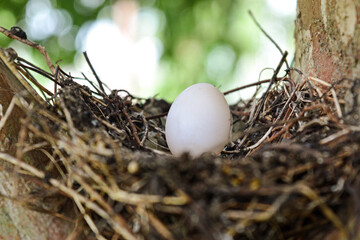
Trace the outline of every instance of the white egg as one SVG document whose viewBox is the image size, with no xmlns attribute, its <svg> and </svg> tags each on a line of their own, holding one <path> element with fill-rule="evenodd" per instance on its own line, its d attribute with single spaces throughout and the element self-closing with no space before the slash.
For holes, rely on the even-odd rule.
<svg viewBox="0 0 360 240">
<path fill-rule="evenodd" d="M 229 107 L 222 93 L 212 85 L 207 83 L 200 83 L 191 86 L 184 90 L 174 101 L 168 113 L 165 127 L 166 139 L 169 149 L 174 156 L 179 156 L 188 151 L 191 157 L 197 157 L 206 152 L 210 152 L 219 154 L 228 141 L 230 136 L 231 124 L 231 116 Z"/>
</svg>

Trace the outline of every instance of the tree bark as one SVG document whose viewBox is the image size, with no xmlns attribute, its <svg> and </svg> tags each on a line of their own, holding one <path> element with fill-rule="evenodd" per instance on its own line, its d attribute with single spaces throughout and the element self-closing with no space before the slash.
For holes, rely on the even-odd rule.
<svg viewBox="0 0 360 240">
<path fill-rule="evenodd" d="M 307 76 L 312 76 L 321 79 L 330 83 L 346 78 L 355 81 L 349 81 L 351 84 L 344 85 L 346 92 L 350 92 L 350 87 L 359 91 L 359 80 L 354 80 L 360 78 L 360 0 L 298 0 L 297 7 L 297 15 L 295 23 L 295 34 L 296 46 L 294 67 L 302 71 Z M 359 223 L 355 221 L 357 213 L 349 211 L 344 214 L 342 220 L 349 228 L 360 229 Z M 316 239 L 339 240 L 345 240 L 338 229 L 334 229 L 321 235 Z M 360 102 L 360 97 L 354 98 L 353 94 L 346 94 L 351 96 L 345 99 L 346 101 L 345 109 L 359 106 Z M 347 122 L 350 122 L 355 125 L 359 125 L 360 109 L 355 109 L 354 113 L 348 116 Z M 354 203 L 344 203 L 344 206 L 350 206 Z M 297 81 L 301 76 L 297 75 Z M 360 236 L 355 236 L 356 240 Z"/>
<path fill-rule="evenodd" d="M 30 183 L 20 175 L 10 170 L 14 167 L 0 160 L 0 239 L 43 240 L 47 239 L 56 240 L 65 239 L 71 232 L 73 227 L 72 224 L 52 215 L 32 210 L 27 207 L 23 206 L 22 198 L 27 196 L 31 190 Z M 26 99 L 35 103 L 41 100 L 17 71 L 14 65 L 11 61 L 11 51 L 7 51 L 0 48 L 0 103 L 3 115 L 8 110 L 11 101 L 16 94 L 26 94 Z M 20 119 L 25 116 L 21 109 L 15 106 L 12 111 L 4 126 L 0 131 L 0 152 L 4 152 L 14 156 L 16 152 L 16 145 L 21 127 Z M 46 160 L 44 155 L 38 151 L 31 151 L 23 157 L 25 161 L 33 165 L 39 165 L 40 162 Z"/>
<path fill-rule="evenodd" d="M 298 0 L 296 24 L 295 31 L 296 47 L 294 67 L 298 68 L 305 74 L 319 78 L 330 83 L 343 78 L 348 78 L 352 79 L 360 77 L 360 0 Z"/>
</svg>

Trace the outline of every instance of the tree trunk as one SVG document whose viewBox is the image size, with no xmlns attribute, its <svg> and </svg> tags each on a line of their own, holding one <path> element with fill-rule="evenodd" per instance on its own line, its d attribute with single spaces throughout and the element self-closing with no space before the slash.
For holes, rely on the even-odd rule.
<svg viewBox="0 0 360 240">
<path fill-rule="evenodd" d="M 360 0 L 298 0 L 295 33 L 296 46 L 294 67 L 302 71 L 305 75 L 316 77 L 331 83 L 344 78 L 354 80 L 360 78 Z M 360 225 L 357 221 L 353 221 L 356 217 L 356 211 L 345 213 L 343 222 L 347 223 L 349 228 L 360 229 Z M 325 233 L 319 239 L 343 240 L 338 229 L 333 230 Z M 355 126 L 359 124 L 360 112 L 357 108 L 347 121 L 352 122 Z M 345 109 L 360 105 L 360 97 L 357 97 L 357 103 L 352 102 L 354 99 L 352 95 L 346 103 Z M 349 81 L 352 85 L 352 82 L 358 91 L 359 87 L 357 81 Z M 350 85 L 346 85 L 346 92 L 350 91 Z M 351 206 L 350 202 L 343 205 Z M 360 238 L 357 235 L 355 239 Z"/>
<path fill-rule="evenodd" d="M 296 45 L 295 59 L 294 66 L 308 75 L 316 77 L 331 83 L 342 78 L 348 78 L 352 79 L 360 77 L 360 0 L 298 0 L 297 13 L 295 33 Z"/>
<path fill-rule="evenodd" d="M 0 239 L 43 240 L 47 239 L 56 240 L 64 239 L 70 234 L 73 227 L 70 223 L 50 214 L 32 210 L 27 207 L 23 206 L 23 200 L 31 190 L 31 184 L 25 178 L 11 170 L 13 167 L 0 160 Z M 26 99 L 33 102 L 37 102 L 41 100 L 17 71 L 14 65 L 11 61 L 11 54 L 16 52 L 7 51 L 0 48 L 0 103 L 3 115 L 6 112 L 14 95 L 26 92 L 27 96 Z M 16 145 L 21 127 L 20 119 L 25 115 L 19 107 L 15 106 L 6 122 L 5 126 L 0 131 L 0 152 L 4 152 L 14 156 L 16 152 Z M 40 162 L 46 160 L 44 155 L 38 151 L 31 151 L 23 157 L 25 161 L 33 165 L 39 165 Z"/>
</svg>

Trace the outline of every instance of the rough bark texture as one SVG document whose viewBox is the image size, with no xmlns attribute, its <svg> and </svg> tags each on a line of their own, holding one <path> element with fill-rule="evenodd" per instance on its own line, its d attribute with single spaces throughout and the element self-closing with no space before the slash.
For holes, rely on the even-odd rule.
<svg viewBox="0 0 360 240">
<path fill-rule="evenodd" d="M 70 223 L 51 215 L 31 210 L 23 205 L 22 198 L 28 194 L 32 189 L 29 182 L 18 174 L 11 171 L 13 167 L 0 160 L 0 239 L 42 240 L 49 239 L 55 240 L 64 239 L 71 232 L 72 226 Z M 0 51 L 0 104 L 5 114 L 14 95 L 17 94 L 27 92 L 29 100 L 37 101 L 35 95 L 31 94 L 31 90 L 26 88 L 19 80 L 24 80 L 14 67 L 11 62 L 8 62 L 5 56 L 7 52 Z M 5 125 L 0 132 L 0 152 L 8 153 L 11 155 L 15 155 L 18 136 L 21 126 L 20 120 L 24 115 L 20 108 L 15 107 Z M 27 162 L 35 165 L 44 160 L 44 155 L 37 151 L 33 151 L 23 156 Z"/>
<path fill-rule="evenodd" d="M 297 10 L 296 27 L 295 32 L 296 46 L 295 61 L 294 66 L 309 75 L 317 77 L 330 83 L 345 77 L 353 79 L 360 76 L 360 0 L 299 0 Z"/>
</svg>

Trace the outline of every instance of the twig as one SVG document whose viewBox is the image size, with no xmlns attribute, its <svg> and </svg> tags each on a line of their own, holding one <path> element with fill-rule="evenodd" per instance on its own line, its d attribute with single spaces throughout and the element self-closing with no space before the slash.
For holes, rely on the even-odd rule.
<svg viewBox="0 0 360 240">
<path fill-rule="evenodd" d="M 126 108 L 124 101 L 118 94 L 119 91 L 122 91 L 120 90 L 114 90 L 112 94 L 114 97 L 115 98 L 111 99 L 113 103 L 116 107 L 116 109 L 115 111 L 117 115 L 119 110 L 122 112 L 130 126 L 130 130 L 129 130 L 132 134 L 135 140 L 139 147 L 141 142 L 137 134 L 138 134 L 137 130 L 134 124 L 125 108 Z"/>
<path fill-rule="evenodd" d="M 148 122 L 145 116 L 143 115 L 145 114 L 141 114 L 141 118 L 142 117 L 145 128 L 143 137 L 140 143 L 140 146 L 143 146 L 147 137 L 149 129 L 149 127 Z"/>
<path fill-rule="evenodd" d="M 168 112 L 165 112 L 160 114 L 147 117 L 146 116 L 146 120 L 150 120 L 160 118 L 166 116 L 167 116 Z"/>
<path fill-rule="evenodd" d="M 175 239 L 172 234 L 168 229 L 155 215 L 148 211 L 147 210 L 147 215 L 150 223 L 164 239 L 169 240 L 173 240 Z"/>
<path fill-rule="evenodd" d="M 74 196 L 73 199 L 75 203 L 81 214 L 82 214 L 85 221 L 88 225 L 91 230 L 95 235 L 98 240 L 106 240 L 106 238 L 101 235 L 96 225 L 89 215 L 87 214 L 85 209 L 84 207 L 77 196 Z"/>
<path fill-rule="evenodd" d="M 332 87 L 331 91 L 334 99 L 334 102 L 337 112 L 339 118 L 342 118 L 343 116 L 341 109 L 336 93 L 334 89 Z"/>
<path fill-rule="evenodd" d="M 299 115 L 299 116 L 294 119 L 290 120 L 291 121 L 278 132 L 272 136 L 272 137 L 268 139 L 268 142 L 271 142 L 285 132 L 289 130 L 288 129 L 301 119 L 302 119 L 304 114 L 309 111 L 322 106 L 321 104 L 317 104 L 312 106 L 304 108 L 300 114 Z"/>
<path fill-rule="evenodd" d="M 261 110 L 263 107 L 268 94 L 272 86 L 272 85 L 275 81 L 280 70 L 282 65 L 286 59 L 286 57 L 288 53 L 286 50 L 280 61 L 275 71 L 274 72 L 273 76 L 268 87 L 266 91 L 261 98 L 259 105 L 256 111 L 253 119 L 250 125 L 252 127 L 254 124 L 256 120 L 257 120 Z"/>
<path fill-rule="evenodd" d="M 6 111 L 5 115 L 1 116 L 0 117 L 2 117 L 0 121 L 0 132 L 1 130 L 4 126 L 7 120 L 11 114 L 12 111 L 15 105 L 16 97 L 14 96 L 11 101 Z"/>
<path fill-rule="evenodd" d="M 267 83 L 271 81 L 271 79 L 267 79 L 265 80 L 260 81 L 253 83 L 249 84 L 233 89 L 227 91 L 223 93 L 225 95 L 241 90 L 246 88 L 260 85 L 264 83 Z M 277 80 L 279 80 L 278 78 Z"/>
<path fill-rule="evenodd" d="M 15 166 L 17 166 L 27 171 L 33 175 L 37 177 L 42 179 L 45 177 L 45 173 L 30 165 L 24 162 L 19 160 L 12 156 L 8 154 L 0 152 L 0 159 L 2 159 L 10 163 Z"/>
<path fill-rule="evenodd" d="M 278 116 L 276 119 L 275 123 L 277 123 L 279 121 L 283 114 L 285 110 L 288 106 L 292 100 L 295 95 L 295 94 L 298 90 L 300 85 L 299 83 L 295 88 L 290 96 L 287 100 Z"/>
<path fill-rule="evenodd" d="M 18 68 L 18 71 L 21 73 L 29 80 L 38 88 L 39 88 L 41 92 L 45 93 L 49 96 L 52 96 L 53 94 L 53 93 L 40 84 L 28 71 L 21 68 Z"/>
<path fill-rule="evenodd" d="M 54 65 L 53 65 L 48 53 L 47 52 L 44 47 L 38 44 L 27 39 L 22 38 L 12 33 L 8 30 L 0 26 L 0 31 L 8 37 L 12 39 L 14 39 L 23 43 L 29 46 L 38 50 L 43 56 L 51 72 L 55 75 L 56 70 L 55 69 Z"/>
<path fill-rule="evenodd" d="M 59 76 L 59 65 L 56 65 L 56 68 L 54 78 L 55 82 L 54 87 L 54 94 L 58 93 L 57 92 L 57 88 Z"/>
<path fill-rule="evenodd" d="M 90 81 L 84 73 L 81 73 L 86 81 L 91 84 L 92 88 L 93 86 L 94 88 L 97 92 L 95 93 L 97 94 L 101 96 L 102 96 L 102 93 L 100 91 L 92 81 Z"/>
<path fill-rule="evenodd" d="M 29 69 L 36 72 L 49 79 L 53 81 L 54 81 L 54 78 L 52 74 L 38 67 L 25 59 L 21 58 L 22 57 L 17 57 L 17 59 L 16 64 L 26 69 Z M 28 65 L 25 65 L 26 63 Z M 25 64 L 23 64 L 24 62 Z"/>
<path fill-rule="evenodd" d="M 257 147 L 263 142 L 264 142 L 267 137 L 268 137 L 271 132 L 273 128 L 274 127 L 270 127 L 268 130 L 260 140 L 254 144 L 246 148 L 245 147 L 245 151 L 251 150 Z"/>
<path fill-rule="evenodd" d="M 97 116 L 95 116 L 96 119 L 106 126 L 106 127 L 115 131 L 120 135 L 122 135 L 126 134 L 125 131 L 120 129 L 115 126 L 114 126 L 110 123 L 104 120 Z"/>
<path fill-rule="evenodd" d="M 254 22 L 257 26 L 265 35 L 276 47 L 283 56 L 284 54 L 284 53 L 280 47 L 271 37 L 261 26 L 260 24 L 256 19 L 252 12 L 249 10 L 248 12 Z M 287 68 L 289 69 L 290 68 L 288 63 L 286 59 L 285 58 L 285 63 Z"/>
<path fill-rule="evenodd" d="M 67 177 L 65 173 L 56 160 L 48 151 L 44 149 L 40 149 L 40 151 L 46 155 L 54 165 L 64 180 L 68 179 L 67 178 Z M 24 152 L 26 152 L 25 150 Z"/>
<path fill-rule="evenodd" d="M 324 200 L 319 197 L 317 193 L 308 186 L 304 184 L 297 184 L 296 187 L 297 191 L 305 196 L 312 201 L 317 204 L 324 215 L 335 226 L 340 232 L 343 238 L 344 239 L 348 239 L 348 235 L 344 225 L 343 224 L 339 218 L 332 210 L 332 209 L 325 204 Z"/>
<path fill-rule="evenodd" d="M 264 83 L 268 83 L 271 82 L 271 79 L 265 79 L 267 80 L 263 80 L 253 83 L 249 84 L 233 89 L 227 91 L 222 94 L 226 95 L 240 90 L 247 88 L 260 85 Z M 276 82 L 283 80 L 289 80 L 286 78 L 287 79 L 282 78 L 276 78 Z M 290 81 L 289 82 L 292 84 Z"/>
<path fill-rule="evenodd" d="M 330 88 L 333 96 L 334 102 L 337 112 L 339 118 L 342 118 L 343 115 L 342 114 L 341 108 L 335 91 L 332 85 L 318 78 L 312 77 L 308 77 L 308 79 L 319 83 L 322 85 L 326 86 Z"/>
<path fill-rule="evenodd" d="M 88 64 L 96 79 L 103 94 L 104 95 L 106 95 L 105 91 L 103 87 L 103 85 L 101 81 L 93 67 L 89 59 L 86 51 L 84 52 L 83 53 L 83 54 Z"/>
<path fill-rule="evenodd" d="M 121 109 L 122 112 L 125 116 L 127 120 L 130 125 L 131 130 L 133 134 L 133 136 L 135 139 L 138 145 L 142 144 L 141 143 L 141 142 L 137 134 L 137 130 L 129 115 L 125 109 L 125 106 L 122 106 Z"/>
<path fill-rule="evenodd" d="M 85 95 L 94 101 L 102 105 L 103 106 L 107 106 L 107 104 L 106 104 L 97 98 L 93 96 L 86 91 L 82 88 L 80 88 L 81 93 Z"/>
<path fill-rule="evenodd" d="M 324 138 L 319 141 L 320 146 L 321 145 L 324 145 L 329 143 L 335 140 L 344 136 L 345 135 L 350 133 L 350 130 L 348 129 L 344 129 L 342 130 Z"/>
<path fill-rule="evenodd" d="M 265 211 L 261 212 L 257 212 L 249 210 L 245 211 L 239 210 L 229 210 L 222 214 L 226 217 L 230 219 L 239 219 L 260 221 L 265 221 L 269 219 L 274 216 L 274 215 L 286 201 L 288 199 L 289 195 L 290 194 L 283 194 L 278 197 L 273 204 L 268 207 Z"/>
</svg>

